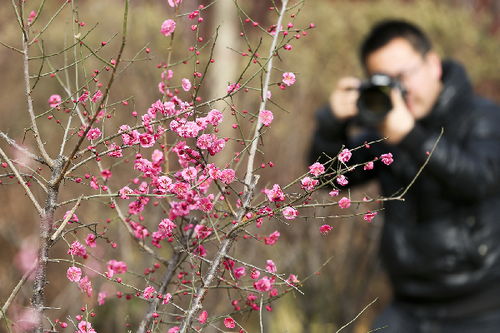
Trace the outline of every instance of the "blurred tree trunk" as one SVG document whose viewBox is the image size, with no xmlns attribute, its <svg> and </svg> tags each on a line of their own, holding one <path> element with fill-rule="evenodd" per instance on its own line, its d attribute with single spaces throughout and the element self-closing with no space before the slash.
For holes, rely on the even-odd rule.
<svg viewBox="0 0 500 333">
<path fill-rule="evenodd" d="M 223 95 L 226 91 L 229 82 L 233 83 L 237 79 L 240 67 L 235 52 L 229 49 L 228 46 L 238 51 L 240 47 L 239 31 L 238 27 L 239 23 L 237 11 L 233 1 L 217 1 L 214 5 L 213 18 L 211 21 L 218 25 L 213 28 L 218 28 L 218 36 L 214 50 L 213 58 L 215 60 L 208 75 L 208 82 L 210 82 L 208 95 L 210 99 Z M 230 137 L 231 127 L 232 121 L 224 121 L 220 126 L 220 137 Z M 218 163 L 227 162 L 227 157 L 230 152 L 228 149 L 224 156 L 219 155 L 218 159 Z M 212 106 L 221 110 L 227 107 L 227 103 L 219 102 Z M 226 111 L 223 115 L 227 118 L 230 113 Z"/>
</svg>

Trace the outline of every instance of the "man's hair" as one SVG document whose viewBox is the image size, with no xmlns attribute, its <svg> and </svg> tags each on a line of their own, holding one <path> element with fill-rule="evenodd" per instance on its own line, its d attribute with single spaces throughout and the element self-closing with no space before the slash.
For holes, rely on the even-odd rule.
<svg viewBox="0 0 500 333">
<path fill-rule="evenodd" d="M 409 42 L 412 47 L 419 53 L 424 56 L 431 50 L 432 46 L 429 39 L 419 27 L 407 21 L 391 19 L 382 21 L 376 24 L 365 38 L 360 48 L 360 62 L 365 69 L 367 57 L 374 52 L 383 47 L 396 38 L 402 38 Z"/>
</svg>

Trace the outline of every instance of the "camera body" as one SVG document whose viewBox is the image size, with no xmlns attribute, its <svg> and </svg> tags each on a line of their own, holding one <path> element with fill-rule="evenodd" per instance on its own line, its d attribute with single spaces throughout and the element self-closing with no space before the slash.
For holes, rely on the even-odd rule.
<svg viewBox="0 0 500 333">
<path fill-rule="evenodd" d="M 391 90 L 395 88 L 400 90 L 404 98 L 406 94 L 406 90 L 402 84 L 398 79 L 389 76 L 385 74 L 377 73 L 369 77 L 370 78 L 362 83 L 359 88 L 359 96 L 357 101 L 358 115 L 358 119 L 361 124 L 367 126 L 376 126 L 384 119 L 386 115 L 393 107 L 391 97 Z"/>
</svg>

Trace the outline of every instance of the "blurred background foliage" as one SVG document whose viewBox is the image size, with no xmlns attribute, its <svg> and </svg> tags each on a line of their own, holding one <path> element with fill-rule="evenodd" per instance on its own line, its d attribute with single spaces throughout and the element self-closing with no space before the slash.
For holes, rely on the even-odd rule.
<svg viewBox="0 0 500 333">
<path fill-rule="evenodd" d="M 287 18 L 297 27 L 307 27 L 312 22 L 317 26 L 298 40 L 292 40 L 293 51 L 281 51 L 273 82 L 280 82 L 282 71 L 293 71 L 297 76 L 297 83 L 283 92 L 273 85 L 270 109 L 275 113 L 275 120 L 263 139 L 259 164 L 272 161 L 276 166 L 261 170 L 261 187 L 274 183 L 287 184 L 307 171 L 307 151 L 314 128 L 314 111 L 326 102 L 337 79 L 345 75 L 361 75 L 357 54 L 358 44 L 374 22 L 387 17 L 405 18 L 422 26 L 434 42 L 434 46 L 442 56 L 457 59 L 465 65 L 478 92 L 500 103 L 500 6 L 496 0 L 308 0 L 293 9 L 299 15 Z M 234 252 L 244 254 L 249 261 L 261 265 L 266 258 L 274 259 L 280 272 L 298 274 L 305 295 L 291 293 L 277 302 L 271 314 L 265 316 L 266 332 L 334 332 L 357 315 L 367 304 L 378 298 L 356 321 L 343 331 L 367 332 L 374 316 L 391 296 L 376 256 L 378 237 L 384 219 L 380 216 L 368 224 L 358 217 L 327 220 L 335 229 L 327 236 L 321 236 L 317 228 L 326 221 L 314 217 L 338 214 L 334 208 L 313 211 L 300 211 L 302 217 L 289 225 L 273 222 L 258 232 L 264 233 L 279 230 L 283 236 L 276 246 L 266 247 L 257 242 L 238 245 Z M 175 15 L 165 1 L 131 1 L 130 20 L 125 58 L 134 61 L 118 78 L 111 96 L 113 101 L 131 98 L 128 106 L 118 106 L 112 110 L 114 128 L 129 120 L 131 111 L 142 113 L 160 96 L 157 87 L 161 72 L 157 65 L 166 62 L 170 41 L 159 33 L 161 22 Z M 55 53 L 72 43 L 72 36 L 93 30 L 83 41 L 93 49 L 99 49 L 102 41 L 109 41 L 99 54 L 109 61 L 119 47 L 123 5 L 119 0 L 82 0 L 72 2 L 85 26 L 76 31 L 71 18 L 71 6 L 67 7 L 32 48 L 32 56 Z M 205 99 L 223 94 L 228 82 L 234 82 L 249 58 L 240 55 L 247 48 L 239 32 L 244 30 L 249 41 L 254 47 L 259 41 L 258 29 L 241 21 L 232 0 L 201 2 L 214 7 L 203 14 L 205 21 L 200 27 L 200 36 L 209 41 L 220 24 L 214 65 L 200 94 Z M 38 219 L 18 186 L 0 186 L 0 300 L 4 301 L 21 275 L 17 265 L 20 251 L 36 243 Z M 20 55 L 5 47 L 0 47 L 0 122 L 2 131 L 28 146 L 33 141 L 29 128 L 22 82 L 22 60 Z M 123 331 L 124 322 L 134 324 L 144 310 L 142 303 L 121 301 L 100 308 L 95 321 L 98 332 Z M 46 76 L 41 78 L 33 95 L 37 113 L 48 111 L 47 98 L 54 93 L 64 94 L 56 79 L 74 81 L 76 72 L 71 68 L 67 77 L 64 72 L 57 73 L 57 78 Z M 172 62 L 189 57 L 193 54 L 188 49 L 195 41 L 195 34 L 190 29 L 191 22 L 185 16 L 179 18 L 174 40 Z M 223 134 L 234 138 L 238 136 L 231 127 L 230 104 L 238 110 L 256 111 L 258 107 L 258 91 L 237 94 L 231 103 L 217 105 L 229 116 Z M 18 48 L 20 38 L 12 8 L 6 1 L 0 8 L 0 41 Z M 242 10 L 266 29 L 277 17 L 269 8 L 273 3 L 265 1 L 239 1 Z M 52 272 L 48 293 L 52 305 L 60 304 L 61 299 L 83 297 L 73 286 L 59 288 L 65 268 Z M 31 61 L 31 74 L 46 73 L 71 62 L 71 55 L 59 54 L 48 61 L 36 60 Z M 40 121 L 42 134 L 51 153 L 57 152 L 56 143 L 62 134 L 62 127 L 44 117 Z M 121 249 L 116 253 L 139 272 L 152 263 L 136 262 L 128 235 L 117 233 Z M 102 220 L 111 213 L 105 205 L 83 204 L 86 220 Z M 41 29 L 60 5 L 62 1 L 47 1 L 45 9 L 34 28 Z M 194 70 L 200 71 L 192 59 L 175 68 L 175 79 L 191 77 Z M 78 76 L 90 75 L 96 67 L 102 70 L 103 64 L 94 58 L 89 58 L 79 65 Z M 352 196 L 377 195 L 377 184 L 370 184 L 353 192 Z M 26 305 L 32 290 L 27 285 L 19 298 L 18 307 Z M 82 300 L 56 314 L 61 317 L 78 310 Z M 199 2 L 184 0 L 182 13 L 196 9 Z M 227 160 L 239 147 L 234 141 L 225 151 Z M 258 331 L 258 326 L 252 314 L 248 332 Z M 210 44 L 202 53 L 200 59 L 208 59 Z M 74 51 L 89 54 L 85 47 L 77 47 Z M 206 300 L 219 308 L 221 300 Z M 352 212 L 363 211 L 369 207 L 353 207 Z M 249 85 L 259 89 L 258 78 Z M 29 1 L 30 9 L 36 9 L 36 1 Z M 63 194 L 60 199 L 73 197 L 74 193 Z M 52 252 L 64 253 L 63 245 Z M 144 51 L 145 46 L 152 50 L 149 54 Z M 90 92 L 97 88 L 89 83 Z M 270 42 L 264 39 L 262 49 Z M 244 131 L 249 124 L 241 123 Z"/>
</svg>

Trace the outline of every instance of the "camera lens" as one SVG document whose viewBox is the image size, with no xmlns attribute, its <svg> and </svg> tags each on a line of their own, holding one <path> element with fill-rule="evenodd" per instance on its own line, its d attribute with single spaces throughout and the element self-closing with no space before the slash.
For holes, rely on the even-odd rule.
<svg viewBox="0 0 500 333">
<path fill-rule="evenodd" d="M 390 92 L 390 87 L 384 86 L 372 86 L 362 91 L 360 95 L 358 103 L 362 105 L 362 107 L 366 109 L 370 112 L 377 114 L 384 115 L 392 108 L 392 104 L 391 100 L 389 96 Z"/>
<path fill-rule="evenodd" d="M 371 126 L 375 126 L 381 122 L 392 108 L 393 107 L 390 95 L 391 91 L 394 87 L 400 87 L 400 83 L 385 74 L 376 74 L 368 78 L 370 79 L 363 83 L 359 89 L 359 97 L 357 101 L 357 105 L 359 112 L 358 118 L 363 125 Z"/>
</svg>

